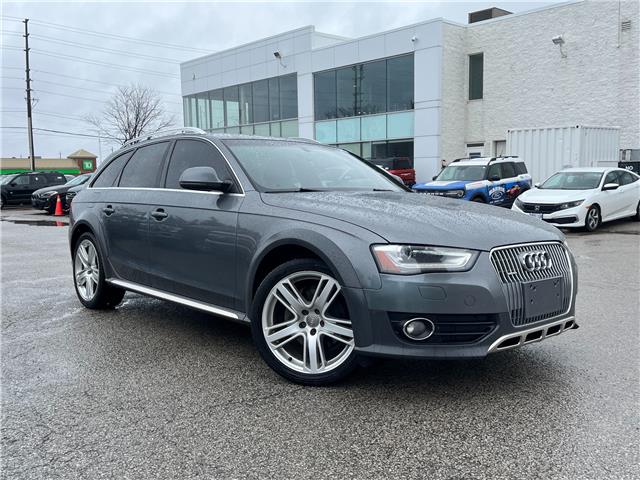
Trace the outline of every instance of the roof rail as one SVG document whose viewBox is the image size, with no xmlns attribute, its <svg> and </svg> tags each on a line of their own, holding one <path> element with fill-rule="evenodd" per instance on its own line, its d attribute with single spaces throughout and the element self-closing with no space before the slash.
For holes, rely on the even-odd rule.
<svg viewBox="0 0 640 480">
<path fill-rule="evenodd" d="M 146 140 L 179 134 L 206 134 L 205 130 L 195 127 L 184 127 L 180 128 L 165 129 L 155 132 L 151 134 L 137 137 L 129 140 L 123 144 L 123 147 L 132 145 Z"/>
</svg>

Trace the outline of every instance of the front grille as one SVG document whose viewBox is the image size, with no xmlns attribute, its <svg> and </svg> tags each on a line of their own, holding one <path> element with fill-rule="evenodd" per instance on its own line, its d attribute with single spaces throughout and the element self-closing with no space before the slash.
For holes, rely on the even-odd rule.
<svg viewBox="0 0 640 480">
<path fill-rule="evenodd" d="M 552 213 L 560 210 L 561 204 L 539 204 L 527 203 L 523 203 L 521 208 L 524 212 L 531 213 Z"/>
<path fill-rule="evenodd" d="M 542 219 L 545 221 L 549 223 L 558 224 L 568 224 L 575 223 L 578 221 L 577 217 L 573 216 L 569 217 L 561 217 L 550 219 Z"/>
<path fill-rule="evenodd" d="M 434 314 L 416 313 L 388 312 L 392 327 L 397 336 L 406 342 L 424 345 L 443 345 L 470 344 L 481 340 L 491 333 L 496 327 L 498 323 L 498 316 L 487 314 L 463 314 L 459 315 L 453 314 Z M 403 334 L 402 327 L 405 322 L 414 318 L 428 318 L 435 324 L 434 334 L 426 340 L 420 341 L 411 340 Z"/>
<path fill-rule="evenodd" d="M 511 321 L 514 326 L 519 326 L 555 317 L 568 311 L 573 293 L 573 281 L 571 267 L 567 251 L 561 243 L 538 243 L 503 247 L 492 250 L 490 257 L 497 274 L 501 281 L 507 300 Z M 526 315 L 525 298 L 523 286 L 525 283 L 552 278 L 559 278 L 563 285 L 563 298 L 559 299 L 557 308 L 544 314 Z M 551 266 L 545 270 L 527 271 L 520 261 L 520 255 L 531 251 L 542 251 L 547 252 L 551 259 Z"/>
</svg>

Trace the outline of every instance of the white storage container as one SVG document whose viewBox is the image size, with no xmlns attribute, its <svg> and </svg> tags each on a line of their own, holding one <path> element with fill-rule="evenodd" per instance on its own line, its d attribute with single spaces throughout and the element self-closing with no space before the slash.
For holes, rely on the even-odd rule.
<svg viewBox="0 0 640 480">
<path fill-rule="evenodd" d="M 566 167 L 617 166 L 619 157 L 619 143 L 620 131 L 619 127 L 599 127 L 579 125 L 564 127 L 550 127 L 511 129 L 507 131 L 506 150 L 506 155 L 517 155 L 523 159 L 532 177 L 534 182 L 542 182 L 559 170 Z"/>
</svg>

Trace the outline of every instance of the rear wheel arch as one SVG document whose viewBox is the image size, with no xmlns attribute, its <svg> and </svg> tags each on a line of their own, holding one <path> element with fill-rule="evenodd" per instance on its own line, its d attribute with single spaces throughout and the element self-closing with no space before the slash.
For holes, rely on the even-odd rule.
<svg viewBox="0 0 640 480">
<path fill-rule="evenodd" d="M 70 244 L 71 249 L 73 250 L 78 240 L 82 234 L 87 233 L 91 233 L 95 238 L 95 233 L 88 223 L 80 222 L 75 224 L 71 235 Z"/>
</svg>

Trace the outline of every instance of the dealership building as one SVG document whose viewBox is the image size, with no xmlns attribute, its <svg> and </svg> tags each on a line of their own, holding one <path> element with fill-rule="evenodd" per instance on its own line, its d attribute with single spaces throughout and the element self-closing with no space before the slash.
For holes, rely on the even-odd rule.
<svg viewBox="0 0 640 480">
<path fill-rule="evenodd" d="M 466 156 L 507 154 L 506 139 L 508 129 L 576 125 L 620 126 L 620 149 L 640 150 L 640 120 L 639 3 L 635 0 L 607 1 L 589 0 L 559 4 L 515 14 L 496 8 L 470 13 L 468 25 L 439 18 L 359 38 L 346 38 L 318 32 L 311 25 L 183 63 L 180 70 L 185 124 L 209 131 L 312 138 L 320 142 L 340 146 L 366 158 L 409 157 L 414 163 L 418 181 L 425 181 L 440 170 L 441 161 Z"/>
</svg>

